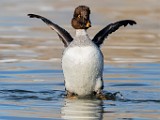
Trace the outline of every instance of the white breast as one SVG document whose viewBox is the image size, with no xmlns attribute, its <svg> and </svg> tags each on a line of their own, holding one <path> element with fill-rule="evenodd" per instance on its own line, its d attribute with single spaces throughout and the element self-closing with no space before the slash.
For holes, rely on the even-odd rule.
<svg viewBox="0 0 160 120">
<path fill-rule="evenodd" d="M 65 52 L 64 50 L 64 54 L 62 58 L 62 66 L 65 79 L 65 86 L 68 91 L 75 93 L 79 95 L 85 95 L 89 94 L 93 91 L 94 91 L 97 86 L 96 84 L 98 83 L 100 85 L 97 87 L 101 87 L 102 82 L 98 80 L 101 80 L 103 68 L 103 57 L 100 50 L 95 46 L 86 46 L 78 47 L 80 46 L 76 46 L 68 49 L 67 48 Z"/>
</svg>

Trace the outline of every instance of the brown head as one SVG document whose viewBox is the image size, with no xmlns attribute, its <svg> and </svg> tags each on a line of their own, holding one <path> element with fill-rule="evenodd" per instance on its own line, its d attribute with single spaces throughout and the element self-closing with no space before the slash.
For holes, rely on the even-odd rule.
<svg viewBox="0 0 160 120">
<path fill-rule="evenodd" d="M 75 9 L 74 13 L 71 23 L 73 28 L 78 29 L 89 29 L 87 28 L 91 27 L 90 17 L 89 14 L 90 16 L 90 11 L 89 7 L 85 6 L 79 6 Z"/>
</svg>

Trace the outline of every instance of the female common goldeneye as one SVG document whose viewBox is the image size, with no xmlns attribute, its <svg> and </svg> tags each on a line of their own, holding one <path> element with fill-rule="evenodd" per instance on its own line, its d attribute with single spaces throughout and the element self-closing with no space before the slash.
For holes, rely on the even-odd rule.
<svg viewBox="0 0 160 120">
<path fill-rule="evenodd" d="M 37 18 L 42 20 L 54 30 L 55 30 L 58 35 L 64 44 L 65 48 L 62 58 L 62 67 L 64 75 L 65 81 L 65 86 L 67 93 L 68 96 L 76 95 L 82 97 L 90 95 L 100 95 L 103 88 L 103 66 L 104 64 L 103 59 L 103 55 L 100 49 L 100 46 L 108 35 L 116 31 L 119 27 L 124 26 L 136 24 L 136 22 L 132 20 L 124 20 L 109 24 L 97 33 L 92 40 L 89 37 L 86 31 L 90 26 L 91 28 L 90 15 L 90 11 L 89 7 L 85 6 L 79 6 L 75 9 L 71 23 L 73 28 L 76 29 L 76 34 L 74 38 L 74 40 L 71 36 L 66 30 L 54 23 L 44 17 L 37 15 L 33 14 L 29 14 L 27 15 L 31 18 Z"/>
</svg>

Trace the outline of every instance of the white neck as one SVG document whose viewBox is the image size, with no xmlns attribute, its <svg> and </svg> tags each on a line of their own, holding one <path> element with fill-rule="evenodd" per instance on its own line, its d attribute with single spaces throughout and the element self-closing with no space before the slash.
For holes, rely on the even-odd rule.
<svg viewBox="0 0 160 120">
<path fill-rule="evenodd" d="M 82 36 L 87 35 L 87 33 L 85 29 L 76 29 L 76 36 Z"/>
</svg>

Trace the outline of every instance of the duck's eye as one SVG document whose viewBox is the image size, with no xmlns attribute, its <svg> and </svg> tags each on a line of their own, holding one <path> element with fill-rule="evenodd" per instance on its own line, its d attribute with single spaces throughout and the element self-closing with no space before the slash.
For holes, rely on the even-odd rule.
<svg viewBox="0 0 160 120">
<path fill-rule="evenodd" d="M 81 15 L 78 15 L 78 18 L 81 18 Z"/>
</svg>

